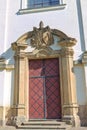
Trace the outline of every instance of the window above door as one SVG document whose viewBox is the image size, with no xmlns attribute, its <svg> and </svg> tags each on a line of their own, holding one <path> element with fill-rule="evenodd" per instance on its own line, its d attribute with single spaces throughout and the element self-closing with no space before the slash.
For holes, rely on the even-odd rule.
<svg viewBox="0 0 87 130">
<path fill-rule="evenodd" d="M 64 8 L 66 4 L 65 5 L 65 0 L 20 0 L 20 8 L 19 13 L 24 14 L 24 13 L 28 13 L 39 12 L 52 10 L 63 9 Z"/>
<path fill-rule="evenodd" d="M 37 8 L 41 8 L 46 7 L 59 5 L 60 4 L 60 0 L 27 0 L 27 8 L 33 9 Z"/>
</svg>

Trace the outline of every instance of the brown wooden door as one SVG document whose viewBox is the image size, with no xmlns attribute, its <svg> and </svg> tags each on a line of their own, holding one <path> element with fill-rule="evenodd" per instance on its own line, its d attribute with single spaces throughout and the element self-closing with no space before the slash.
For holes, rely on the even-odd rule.
<svg viewBox="0 0 87 130">
<path fill-rule="evenodd" d="M 59 68 L 59 60 L 57 59 L 45 59 L 43 60 L 30 60 L 29 63 L 29 118 L 32 119 L 60 119 L 61 117 L 61 107 L 60 90 L 60 85 Z"/>
</svg>

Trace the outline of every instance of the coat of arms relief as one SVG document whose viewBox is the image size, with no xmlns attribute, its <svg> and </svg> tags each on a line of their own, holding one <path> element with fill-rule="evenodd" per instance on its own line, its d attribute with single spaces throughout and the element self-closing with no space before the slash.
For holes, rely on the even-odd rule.
<svg viewBox="0 0 87 130">
<path fill-rule="evenodd" d="M 37 48 L 38 49 L 50 46 L 50 45 L 54 44 L 54 40 L 50 27 L 48 26 L 44 28 L 43 22 L 41 21 L 39 25 L 39 28 L 34 27 L 33 29 L 33 33 L 32 37 L 30 41 L 31 46 Z"/>
</svg>

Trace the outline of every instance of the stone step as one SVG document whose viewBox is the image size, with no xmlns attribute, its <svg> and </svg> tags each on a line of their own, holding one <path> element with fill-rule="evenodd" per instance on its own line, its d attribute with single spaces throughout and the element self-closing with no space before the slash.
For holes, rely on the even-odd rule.
<svg viewBox="0 0 87 130">
<path fill-rule="evenodd" d="M 30 120 L 27 122 L 22 123 L 22 125 L 18 125 L 17 128 L 20 129 L 24 129 L 33 130 L 31 129 L 38 130 L 51 130 L 49 129 L 54 130 L 66 130 L 67 128 L 67 130 L 72 126 L 65 124 L 67 123 L 56 120 Z"/>
<path fill-rule="evenodd" d="M 52 120 L 54 121 L 35 121 L 23 122 L 22 125 L 65 125 L 65 122 L 56 121 Z"/>
<path fill-rule="evenodd" d="M 28 120 L 32 122 L 33 121 L 39 122 L 37 121 L 63 121 L 60 119 L 30 119 Z"/>
<path fill-rule="evenodd" d="M 33 125 L 25 126 L 21 125 L 16 128 L 21 129 L 27 129 L 32 130 L 30 129 L 39 130 L 37 129 L 42 130 L 47 130 L 45 129 L 50 130 L 51 129 L 56 130 L 54 129 L 58 130 L 56 129 L 60 130 L 58 129 L 62 130 L 66 130 L 66 127 L 64 126 L 57 126 L 53 125 L 55 126 L 49 125 Z M 68 128 L 68 127 L 67 126 L 67 128 Z"/>
</svg>

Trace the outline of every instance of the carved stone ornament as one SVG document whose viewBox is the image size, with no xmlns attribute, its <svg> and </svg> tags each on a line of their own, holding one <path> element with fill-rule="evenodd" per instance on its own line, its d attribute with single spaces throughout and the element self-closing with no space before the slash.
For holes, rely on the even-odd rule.
<svg viewBox="0 0 87 130">
<path fill-rule="evenodd" d="M 34 27 L 33 30 L 33 34 L 30 42 L 32 47 L 39 48 L 46 47 L 52 45 L 54 43 L 54 39 L 52 34 L 51 31 L 50 27 L 48 26 L 44 28 L 43 23 L 41 20 L 39 27 L 39 28 Z"/>
</svg>

